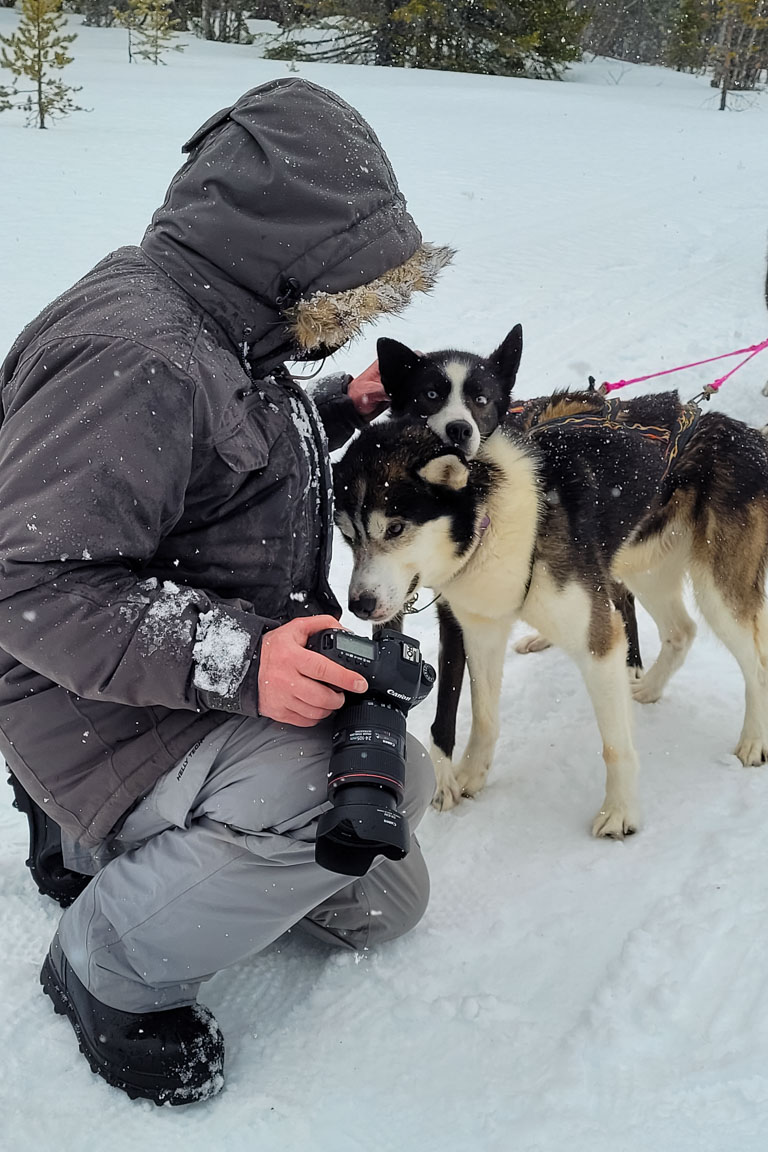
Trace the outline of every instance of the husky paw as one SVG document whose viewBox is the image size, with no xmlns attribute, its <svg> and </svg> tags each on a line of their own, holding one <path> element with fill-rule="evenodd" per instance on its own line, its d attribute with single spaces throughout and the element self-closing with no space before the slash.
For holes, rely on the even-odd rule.
<svg viewBox="0 0 768 1152">
<path fill-rule="evenodd" d="M 433 808 L 439 811 L 448 811 L 457 805 L 460 801 L 462 797 L 462 791 L 461 787 L 455 779 L 443 779 L 445 780 L 439 781 L 431 803 Z"/>
<path fill-rule="evenodd" d="M 467 797 L 473 797 L 484 788 L 487 778 L 487 771 L 483 772 L 474 772 L 466 776 L 459 776 L 459 782 L 462 796 Z"/>
<path fill-rule="evenodd" d="M 438 811 L 445 811 L 454 807 L 459 803 L 462 794 L 460 785 L 457 780 L 452 760 L 432 742 L 430 749 L 430 754 L 435 771 L 436 787 L 431 804 Z"/>
<path fill-rule="evenodd" d="M 437 786 L 431 805 L 439 811 L 445 811 L 455 807 L 465 797 L 472 797 L 482 790 L 485 785 L 488 773 L 488 766 L 479 766 L 473 761 L 467 761 L 465 757 L 454 770 L 452 767 L 450 772 L 437 770 Z"/>
<path fill-rule="evenodd" d="M 630 688 L 633 700 L 644 704 L 657 702 L 661 698 L 663 690 L 663 685 L 659 685 L 649 672 L 644 675 L 640 670 L 640 674 L 634 678 L 630 677 Z"/>
<path fill-rule="evenodd" d="M 513 644 L 515 652 L 522 654 L 527 654 L 542 651 L 551 647 L 551 643 L 539 633 L 531 633 L 521 638 Z"/>
<path fill-rule="evenodd" d="M 612 808 L 605 805 L 597 814 L 592 825 L 592 835 L 601 838 L 623 839 L 625 836 L 633 834 L 639 826 L 638 820 L 634 813 L 625 805 L 619 805 Z"/>
<path fill-rule="evenodd" d="M 644 675 L 644 669 L 640 666 L 634 666 L 628 665 L 627 668 L 628 678 L 630 682 L 631 690 L 634 690 L 634 685 L 639 684 Z"/>
<path fill-rule="evenodd" d="M 768 743 L 761 737 L 746 737 L 742 735 L 734 753 L 744 766 L 758 766 L 768 761 Z"/>
<path fill-rule="evenodd" d="M 461 795 L 471 797 L 481 791 L 485 785 L 490 767 L 491 756 L 470 754 L 465 753 L 456 769 L 455 775 L 456 781 L 461 790 Z"/>
</svg>

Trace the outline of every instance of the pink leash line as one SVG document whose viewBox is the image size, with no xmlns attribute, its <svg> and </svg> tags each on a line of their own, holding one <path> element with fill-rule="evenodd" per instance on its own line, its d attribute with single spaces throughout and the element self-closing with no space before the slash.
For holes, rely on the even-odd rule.
<svg viewBox="0 0 768 1152">
<path fill-rule="evenodd" d="M 745 353 L 749 353 L 742 362 L 738 364 L 728 373 L 705 387 L 702 394 L 708 396 L 719 389 L 723 383 L 739 369 L 761 351 L 768 348 L 768 338 L 761 343 L 720 355 L 631 379 L 617 381 L 612 383 L 604 382 L 601 386 L 601 390 L 606 394 L 623 387 L 681 371 Z"/>
</svg>

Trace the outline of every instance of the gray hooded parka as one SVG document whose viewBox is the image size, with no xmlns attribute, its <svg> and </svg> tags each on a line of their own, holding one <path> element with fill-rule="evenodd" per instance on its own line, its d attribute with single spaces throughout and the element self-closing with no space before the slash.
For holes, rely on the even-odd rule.
<svg viewBox="0 0 768 1152">
<path fill-rule="evenodd" d="M 337 96 L 299 79 L 285 79 L 259 87 L 207 122 L 184 148 L 190 153 L 140 244 L 113 252 L 33 321 L 17 339 L 0 372 L 0 750 L 30 795 L 84 847 L 97 845 L 156 780 L 230 713 L 258 715 L 258 656 L 263 632 L 299 614 L 339 611 L 328 583 L 331 525 L 327 447 L 314 405 L 283 370 L 281 361 L 337 349 L 370 318 L 402 309 L 414 290 L 428 290 L 451 253 L 422 244 L 382 148 L 364 120 Z"/>
</svg>

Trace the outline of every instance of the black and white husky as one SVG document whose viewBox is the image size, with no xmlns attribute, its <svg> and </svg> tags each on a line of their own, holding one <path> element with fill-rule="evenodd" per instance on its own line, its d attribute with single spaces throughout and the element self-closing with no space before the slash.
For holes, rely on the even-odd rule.
<svg viewBox="0 0 768 1152">
<path fill-rule="evenodd" d="M 636 792 L 637 759 L 632 736 L 631 700 L 656 701 L 691 645 L 696 630 L 683 602 L 683 582 L 689 576 L 702 614 L 739 662 L 746 683 L 746 712 L 735 754 L 747 765 L 768 760 L 768 616 L 764 591 L 768 557 L 768 444 L 760 432 L 716 412 L 700 416 L 683 451 L 666 454 L 633 427 L 575 419 L 597 399 L 587 393 L 555 395 L 531 432 L 499 429 L 482 443 L 472 461 L 446 444 L 424 424 L 394 421 L 365 429 L 336 466 L 336 520 L 355 560 L 349 590 L 349 609 L 374 623 L 392 620 L 417 588 L 424 585 L 439 593 L 462 630 L 471 680 L 472 727 L 465 753 L 458 762 L 435 750 L 438 806 L 447 808 L 483 788 L 497 741 L 501 678 L 510 629 L 521 618 L 573 657 L 586 683 L 602 737 L 607 779 L 605 799 L 592 824 L 594 835 L 621 837 L 638 827 Z M 631 685 L 626 673 L 626 635 L 612 595 L 616 581 L 628 586 L 656 622 L 661 640 L 660 654 L 646 674 Z M 647 399 L 651 411 L 666 398 L 679 409 L 676 393 Z"/>
<path fill-rule="evenodd" d="M 382 383 L 390 398 L 390 418 L 426 425 L 446 444 L 458 449 L 468 461 L 475 456 L 484 440 L 508 419 L 511 393 L 517 377 L 523 350 L 523 326 L 516 324 L 496 350 L 486 358 L 464 350 L 450 349 L 421 353 L 391 338 L 380 338 L 377 343 L 377 356 Z M 437 600 L 440 641 L 440 652 L 436 715 L 432 730 L 433 743 L 443 756 L 450 758 L 455 740 L 455 721 L 464 677 L 465 655 L 462 633 L 445 601 Z M 515 648 L 521 652 L 539 651 L 549 647 L 549 642 L 538 635 L 526 636 Z M 626 603 L 626 610 L 630 613 L 629 628 L 634 644 L 630 658 L 639 666 L 640 659 L 633 605 Z M 403 625 L 401 613 L 389 625 L 399 629 Z M 438 795 L 434 804 L 441 806 Z"/>
<path fill-rule="evenodd" d="M 393 339 L 380 338 L 377 351 L 381 381 L 391 400 L 390 417 L 428 426 L 447 446 L 455 447 L 469 461 L 475 456 L 484 440 L 502 425 L 529 433 L 549 404 L 549 397 L 524 401 L 510 410 L 510 401 L 520 365 L 523 347 L 522 326 L 516 324 L 489 357 L 454 349 L 420 353 Z M 431 730 L 434 747 L 442 758 L 451 759 L 455 743 L 456 719 L 466 664 L 462 632 L 444 599 L 437 601 L 440 641 L 436 716 Z M 613 600 L 623 618 L 628 640 L 627 663 L 631 677 L 640 677 L 642 670 L 634 597 L 628 590 L 617 585 L 613 591 Z M 591 399 L 592 410 L 624 420 L 648 420 L 647 404 L 642 397 L 618 407 L 594 395 Z M 522 653 L 544 650 L 550 643 L 539 633 L 528 634 L 515 643 L 515 650 Z M 652 419 L 673 422 L 676 414 L 675 405 L 656 406 Z M 450 796 L 438 792 L 433 803 L 438 808 L 449 805 Z M 355 611 L 365 617 L 365 601 L 358 601 Z M 388 624 L 399 629 L 402 625 L 401 613 Z"/>
<path fill-rule="evenodd" d="M 376 344 L 381 381 L 391 400 L 390 416 L 425 424 L 446 444 L 458 448 L 468 460 L 475 456 L 482 442 L 505 421 L 522 354 L 523 344 L 522 326 L 517 324 L 508 334 L 500 346 L 487 358 L 471 353 L 452 349 L 424 354 L 415 352 L 400 342 L 381 337 Z"/>
</svg>

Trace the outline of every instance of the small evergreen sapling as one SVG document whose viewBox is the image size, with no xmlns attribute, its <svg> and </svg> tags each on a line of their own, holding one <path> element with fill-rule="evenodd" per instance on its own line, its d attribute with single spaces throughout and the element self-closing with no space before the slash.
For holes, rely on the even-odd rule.
<svg viewBox="0 0 768 1152">
<path fill-rule="evenodd" d="M 28 112 L 28 124 L 44 129 L 48 126 L 48 122 L 82 109 L 74 103 L 72 96 L 81 89 L 67 85 L 55 74 L 71 63 L 73 58 L 67 52 L 68 47 L 76 38 L 76 34 L 64 34 L 65 18 L 61 12 L 61 0 L 21 0 L 21 16 L 15 33 L 8 37 L 0 36 L 0 65 L 8 69 L 17 80 L 10 92 L 0 91 L 0 109 L 21 106 Z M 19 88 L 18 81 L 31 81 L 32 88 Z"/>
<path fill-rule="evenodd" d="M 136 57 L 150 61 L 155 65 L 166 62 L 161 58 L 167 50 L 183 51 L 184 45 L 173 43 L 179 21 L 171 18 L 171 4 L 165 0 L 128 0 L 127 7 L 123 10 L 113 9 L 114 20 L 128 30 L 128 53 L 129 63 Z"/>
</svg>

